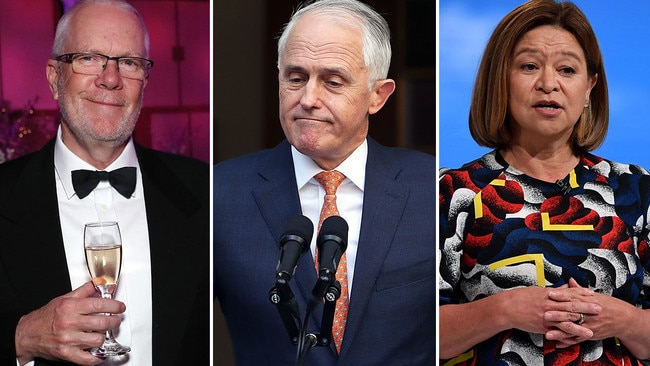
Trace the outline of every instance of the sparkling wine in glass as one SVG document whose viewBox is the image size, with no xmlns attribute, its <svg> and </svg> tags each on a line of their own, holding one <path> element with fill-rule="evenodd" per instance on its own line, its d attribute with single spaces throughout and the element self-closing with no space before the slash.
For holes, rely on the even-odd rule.
<svg viewBox="0 0 650 366">
<path fill-rule="evenodd" d="M 116 289 L 120 273 L 121 265 L 122 244 L 119 227 L 117 222 L 96 222 L 86 224 L 84 228 L 84 244 L 87 266 L 94 285 L 103 298 L 111 299 Z M 91 354 L 100 357 L 115 356 L 122 355 L 130 351 L 130 347 L 121 345 L 114 337 L 112 330 L 107 330 L 105 334 L 105 341 L 101 347 L 90 349 Z"/>
</svg>

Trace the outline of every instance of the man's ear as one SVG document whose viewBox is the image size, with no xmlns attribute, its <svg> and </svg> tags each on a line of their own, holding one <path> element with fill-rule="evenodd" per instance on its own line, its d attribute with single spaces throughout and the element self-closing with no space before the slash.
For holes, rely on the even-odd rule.
<svg viewBox="0 0 650 366">
<path fill-rule="evenodd" d="M 46 68 L 46 74 L 50 90 L 54 99 L 57 100 L 59 96 L 57 84 L 58 77 L 60 76 L 57 67 L 57 60 L 48 60 Z"/>
<path fill-rule="evenodd" d="M 390 79 L 383 79 L 376 82 L 373 88 L 368 112 L 370 115 L 377 113 L 384 105 L 390 96 L 394 92 L 395 88 L 395 84 L 394 80 Z"/>
</svg>

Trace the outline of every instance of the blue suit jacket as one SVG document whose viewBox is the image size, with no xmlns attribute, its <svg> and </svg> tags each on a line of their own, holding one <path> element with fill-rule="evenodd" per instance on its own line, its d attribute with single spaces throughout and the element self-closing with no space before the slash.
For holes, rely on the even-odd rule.
<svg viewBox="0 0 650 366">
<path fill-rule="evenodd" d="M 207 365 L 209 361 L 209 321 L 210 317 L 209 272 L 209 166 L 194 160 L 135 146 L 142 173 L 151 251 L 153 317 L 153 365 Z M 0 365 L 15 365 L 15 327 L 20 317 L 44 305 L 52 299 L 72 290 L 65 258 L 56 194 L 54 160 L 54 141 L 50 141 L 43 149 L 21 158 L 0 164 Z M 37 359 L 36 365 L 62 365 L 66 363 Z"/>
<path fill-rule="evenodd" d="M 434 263 L 435 193 L 436 178 L 434 157 L 409 150 L 384 147 L 369 138 L 362 222 L 347 324 L 340 357 L 332 346 L 312 348 L 306 365 L 433 365 L 435 361 L 435 267 Z M 275 148 L 221 163 L 214 169 L 214 281 L 215 289 L 231 335 L 237 365 L 291 365 L 295 363 L 297 346 L 292 344 L 275 306 L 269 302 L 269 291 L 274 285 L 275 269 L 279 256 L 279 240 L 290 218 L 301 212 L 289 142 L 285 141 Z M 290 284 L 304 317 L 308 297 L 316 281 L 316 275 L 311 256 L 304 255 Z M 322 305 L 309 320 L 307 332 L 319 333 Z"/>
</svg>

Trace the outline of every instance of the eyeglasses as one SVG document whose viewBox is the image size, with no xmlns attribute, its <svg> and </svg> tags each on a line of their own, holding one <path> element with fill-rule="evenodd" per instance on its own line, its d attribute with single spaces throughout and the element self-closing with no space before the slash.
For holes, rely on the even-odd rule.
<svg viewBox="0 0 650 366">
<path fill-rule="evenodd" d="M 118 71 L 123 77 L 138 80 L 143 80 L 147 78 L 149 70 L 153 65 L 153 61 L 144 58 L 127 56 L 123 57 L 112 57 L 96 53 L 84 52 L 64 54 L 55 57 L 54 60 L 71 64 L 73 72 L 86 75 L 98 75 L 102 73 L 106 67 L 108 61 L 112 60 L 116 61 Z"/>
</svg>

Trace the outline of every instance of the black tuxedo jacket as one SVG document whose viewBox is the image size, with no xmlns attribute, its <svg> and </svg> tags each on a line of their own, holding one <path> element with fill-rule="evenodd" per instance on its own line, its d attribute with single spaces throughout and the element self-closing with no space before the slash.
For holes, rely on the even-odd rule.
<svg viewBox="0 0 650 366">
<path fill-rule="evenodd" d="M 312 366 L 354 365 L 429 366 L 435 363 L 435 214 L 435 186 L 437 181 L 434 156 L 402 149 L 384 147 L 369 138 L 362 220 L 347 322 L 340 356 L 333 347 L 314 347 L 306 364 Z M 289 143 L 285 141 L 275 148 L 221 163 L 214 168 L 214 254 L 213 264 L 215 290 L 230 332 L 237 365 L 295 365 L 297 347 L 292 344 L 275 306 L 269 300 L 269 291 L 275 283 L 275 269 L 280 253 L 279 240 L 290 218 L 301 213 L 301 209 Z M 317 277 L 312 257 L 308 253 L 302 257 L 295 275 L 290 284 L 303 316 Z M 308 320 L 307 332 L 319 333 L 323 310 L 321 305 Z"/>
<path fill-rule="evenodd" d="M 142 173 L 151 250 L 153 319 L 153 365 L 207 365 L 209 361 L 209 234 L 209 169 L 206 164 L 190 159 L 135 146 Z M 15 327 L 20 317 L 44 305 L 54 298 L 72 290 L 66 263 L 56 195 L 53 139 L 39 151 L 0 165 L 0 365 L 15 365 Z M 36 365 L 60 365 L 60 363 L 37 359 Z"/>
</svg>

